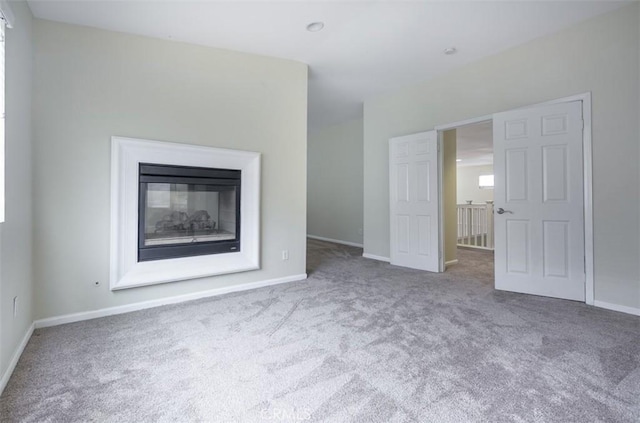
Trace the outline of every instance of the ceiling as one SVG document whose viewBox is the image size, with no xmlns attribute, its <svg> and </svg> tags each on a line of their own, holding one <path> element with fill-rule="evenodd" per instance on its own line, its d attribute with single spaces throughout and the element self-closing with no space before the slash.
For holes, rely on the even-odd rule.
<svg viewBox="0 0 640 423">
<path fill-rule="evenodd" d="M 456 129 L 456 158 L 461 161 L 456 163 L 458 167 L 493 165 L 493 134 L 492 121 L 485 122 L 461 127 Z"/>
<path fill-rule="evenodd" d="M 266 1 L 240 1 L 141 0 L 119 1 L 90 0 L 80 1 L 28 0 L 33 15 L 39 18 L 202 45 L 301 61 L 309 65 L 309 126 L 311 130 L 362 116 L 362 105 L 364 100 L 431 78 L 465 64 L 496 53 L 621 6 L 624 2 L 540 1 L 393 1 Z M 313 33 L 306 31 L 306 25 L 315 21 L 325 22 L 324 31 Z M 458 54 L 448 56 L 443 54 L 444 48 L 457 47 Z"/>
</svg>

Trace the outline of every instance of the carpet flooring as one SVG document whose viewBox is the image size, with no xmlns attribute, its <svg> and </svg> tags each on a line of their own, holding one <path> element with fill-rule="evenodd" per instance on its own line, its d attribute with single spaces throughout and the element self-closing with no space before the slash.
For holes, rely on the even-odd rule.
<svg viewBox="0 0 640 423">
<path fill-rule="evenodd" d="M 312 240 L 308 249 L 308 280 L 39 330 L 34 333 L 0 401 L 1 422 L 191 422 L 591 422 L 640 422 L 640 318 L 571 302 L 493 290 L 492 253 L 459 249 L 460 263 L 441 275 L 396 267 L 360 257 L 363 250 Z"/>
</svg>

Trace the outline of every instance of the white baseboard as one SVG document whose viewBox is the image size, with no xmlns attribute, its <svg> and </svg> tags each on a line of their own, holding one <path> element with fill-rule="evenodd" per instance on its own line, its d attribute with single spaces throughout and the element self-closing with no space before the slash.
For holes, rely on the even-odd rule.
<svg viewBox="0 0 640 423">
<path fill-rule="evenodd" d="M 27 344 L 33 333 L 34 329 L 34 324 L 32 323 L 25 334 L 20 344 L 19 344 L 12 357 L 8 367 L 2 376 L 2 379 L 0 379 L 0 395 L 1 395 L 9 381 L 10 378 L 13 373 L 18 362 Z"/>
<path fill-rule="evenodd" d="M 361 248 L 363 248 L 363 244 L 356 243 L 352 242 L 339 240 L 307 234 L 307 238 L 323 241 L 329 242 L 351 246 Z"/>
<path fill-rule="evenodd" d="M 381 261 L 390 263 L 390 258 L 388 257 L 379 256 L 367 253 L 363 253 L 362 257 L 366 258 Z"/>
<path fill-rule="evenodd" d="M 458 259 L 453 259 L 455 260 L 446 261 L 445 264 L 445 268 L 456 264 L 458 263 Z"/>
<path fill-rule="evenodd" d="M 620 305 L 605 302 L 596 300 L 593 302 L 593 306 L 615 311 L 616 311 L 633 315 L 640 316 L 640 308 L 637 308 Z"/>
<path fill-rule="evenodd" d="M 141 302 L 136 303 L 84 312 L 70 314 L 37 320 L 35 322 L 35 328 L 41 328 L 76 322 L 115 315 L 157 307 L 221 295 L 229 293 L 249 290 L 279 284 L 304 280 L 308 277 L 306 273 L 285 277 L 219 288 L 182 295 Z"/>
</svg>

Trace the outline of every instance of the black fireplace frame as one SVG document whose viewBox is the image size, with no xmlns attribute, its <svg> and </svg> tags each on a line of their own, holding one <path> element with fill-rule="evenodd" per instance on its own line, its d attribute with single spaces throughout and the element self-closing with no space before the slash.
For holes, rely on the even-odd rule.
<svg viewBox="0 0 640 423">
<path fill-rule="evenodd" d="M 166 165 L 147 163 L 139 163 L 138 212 L 138 262 L 214 254 L 237 252 L 241 251 L 240 239 L 241 217 L 240 209 L 241 189 L 241 170 L 207 168 L 187 166 Z M 218 187 L 219 191 L 236 188 L 236 223 L 235 238 L 231 240 L 210 241 L 185 244 L 145 246 L 145 224 L 147 183 L 164 183 L 210 185 Z"/>
</svg>

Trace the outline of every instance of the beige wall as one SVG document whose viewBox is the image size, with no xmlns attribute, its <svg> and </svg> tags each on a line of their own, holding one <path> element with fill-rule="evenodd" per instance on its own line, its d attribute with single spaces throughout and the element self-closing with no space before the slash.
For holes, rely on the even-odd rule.
<svg viewBox="0 0 640 423">
<path fill-rule="evenodd" d="M 22 2 L 11 2 L 11 6 L 16 19 L 14 28 L 6 30 L 6 95 L 5 162 L 6 218 L 5 223 L 0 223 L 0 377 L 4 376 L 10 361 L 33 321 L 32 306 L 32 177 L 31 100 L 32 78 L 32 42 L 31 33 L 32 17 L 27 5 Z M 17 316 L 13 318 L 13 299 L 18 296 Z"/>
<path fill-rule="evenodd" d="M 493 165 L 486 165 L 484 166 L 457 166 L 457 204 L 466 204 L 466 200 L 472 200 L 474 204 L 482 204 L 488 201 L 493 201 L 493 189 L 479 189 L 479 176 L 493 174 Z"/>
<path fill-rule="evenodd" d="M 306 234 L 307 66 L 301 63 L 38 20 L 34 20 L 35 55 L 34 94 L 35 307 L 37 319 L 127 304 L 233 285 L 303 274 L 305 270 Z M 114 135 L 262 152 L 261 211 L 261 270 L 112 292 L 109 288 L 110 138 Z M 280 252 L 289 249 L 290 259 L 284 262 Z"/>
<path fill-rule="evenodd" d="M 640 254 L 639 193 L 630 196 L 624 187 L 639 182 L 639 74 L 639 16 L 637 3 L 574 26 L 570 28 L 463 67 L 431 81 L 412 86 L 387 96 L 364 102 L 364 249 L 366 253 L 389 257 L 389 233 L 387 147 L 389 138 L 428 130 L 435 126 L 589 91 L 593 97 L 593 171 L 595 286 L 595 300 L 631 307 L 640 307 L 640 271 L 638 258 Z"/>
<path fill-rule="evenodd" d="M 457 186 L 456 163 L 456 129 L 443 132 L 443 196 L 444 228 L 444 247 L 445 263 L 453 261 L 457 259 L 457 215 L 456 198 Z"/>
<path fill-rule="evenodd" d="M 308 145 L 308 182 L 307 234 L 359 244 L 362 244 L 363 192 L 363 119 L 358 119 L 310 133 Z"/>
</svg>

